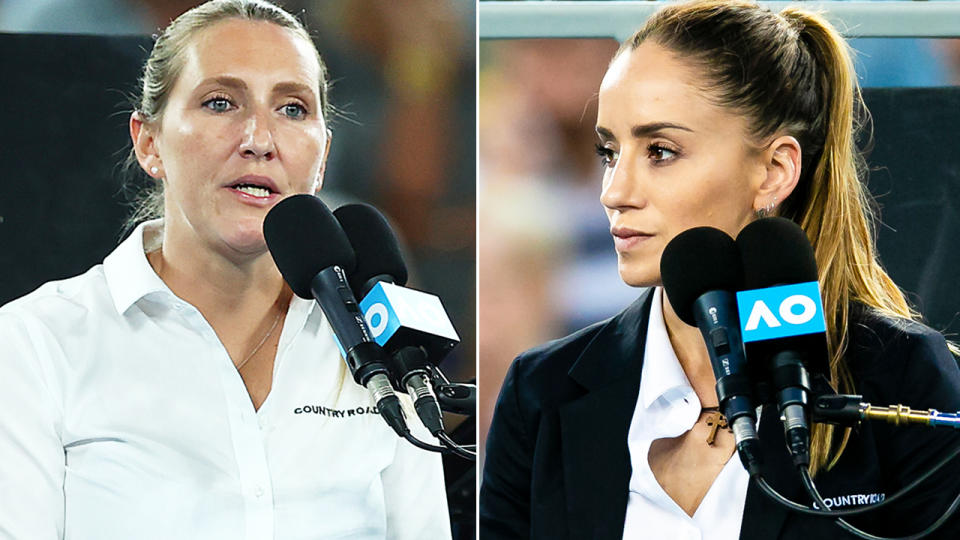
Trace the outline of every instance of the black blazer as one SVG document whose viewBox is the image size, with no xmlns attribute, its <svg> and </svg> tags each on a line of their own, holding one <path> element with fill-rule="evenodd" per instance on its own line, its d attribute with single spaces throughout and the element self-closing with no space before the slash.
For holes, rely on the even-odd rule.
<svg viewBox="0 0 960 540">
<path fill-rule="evenodd" d="M 513 363 L 504 381 L 488 437 L 479 506 L 480 539 L 622 539 L 631 471 L 627 434 L 638 396 L 643 352 L 652 297 L 649 290 L 618 316 L 521 354 Z M 849 330 L 848 360 L 858 393 L 875 406 L 901 403 L 914 408 L 960 411 L 960 370 L 940 334 L 920 324 L 875 317 L 856 309 Z M 881 494 L 888 496 L 929 468 L 960 443 L 960 432 L 948 428 L 900 427 L 873 422 L 858 427 L 836 467 L 814 479 L 823 497 Z M 917 533 L 935 520 L 960 491 L 960 460 L 955 460 L 901 503 L 851 522 L 874 534 L 889 536 Z M 751 483 L 748 489 L 740 538 L 747 540 L 852 538 L 829 520 L 790 513 L 767 498 Z M 764 462 L 764 477 L 781 493 L 799 502 L 810 503 L 787 455 L 781 426 L 775 406 L 764 407 L 759 426 Z M 960 539 L 960 519 L 954 518 L 930 538 Z M 849 504 L 857 498 L 849 496 L 838 504 Z"/>
</svg>

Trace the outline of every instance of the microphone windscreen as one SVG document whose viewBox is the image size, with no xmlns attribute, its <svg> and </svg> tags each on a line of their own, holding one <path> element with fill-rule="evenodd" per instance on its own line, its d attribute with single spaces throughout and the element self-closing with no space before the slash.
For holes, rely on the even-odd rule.
<svg viewBox="0 0 960 540">
<path fill-rule="evenodd" d="M 803 229 L 792 221 L 781 217 L 773 217 L 757 220 L 747 225 L 737 237 L 736 244 L 740 252 L 743 266 L 745 289 L 758 289 L 781 285 L 817 281 L 818 277 L 816 258 L 812 247 Z"/>
<path fill-rule="evenodd" d="M 349 242 L 339 223 L 323 202 L 315 196 L 307 194 L 298 194 L 286 198 L 277 203 L 267 214 L 264 220 L 263 231 L 266 243 L 277 266 L 286 281 L 297 295 L 308 299 L 312 298 L 310 283 L 321 270 L 336 265 L 340 266 L 349 275 L 355 265 L 355 257 Z"/>
<path fill-rule="evenodd" d="M 735 292 L 741 290 L 743 278 L 740 255 L 734 241 L 726 232 L 710 227 L 698 227 L 684 231 L 671 240 L 665 248 L 661 258 L 660 269 L 664 290 L 675 312 L 686 323 L 692 326 L 696 326 L 693 307 L 695 301 L 706 292 L 717 290 Z"/>
<path fill-rule="evenodd" d="M 368 292 L 361 290 L 368 281 L 376 276 L 387 275 L 391 276 L 395 284 L 402 286 L 406 284 L 408 277 L 407 269 L 402 256 L 398 240 L 384 215 L 374 207 L 367 204 L 347 204 L 334 211 L 334 215 L 339 222 L 351 245 L 356 257 L 356 266 L 350 277 L 350 286 L 360 298 Z"/>
</svg>

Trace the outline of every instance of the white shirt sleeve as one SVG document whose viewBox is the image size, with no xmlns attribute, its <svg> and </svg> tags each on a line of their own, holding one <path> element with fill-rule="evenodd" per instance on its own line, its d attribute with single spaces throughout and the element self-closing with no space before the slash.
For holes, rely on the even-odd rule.
<svg viewBox="0 0 960 540">
<path fill-rule="evenodd" d="M 406 440 L 399 440 L 394 461 L 381 473 L 385 502 L 388 540 L 451 539 L 451 530 L 446 497 L 441 455 L 415 447 Z M 411 415 L 412 407 L 405 407 L 407 422 L 414 436 L 425 442 L 440 446 L 439 441 L 430 435 L 420 422 L 415 413 Z"/>
<path fill-rule="evenodd" d="M 0 486 L 0 539 L 48 540 L 64 538 L 64 493 L 65 455 L 60 436 L 61 414 L 50 388 L 45 353 L 52 340 L 44 339 L 42 327 L 37 323 L 30 323 L 9 312 L 0 312 Z"/>
</svg>

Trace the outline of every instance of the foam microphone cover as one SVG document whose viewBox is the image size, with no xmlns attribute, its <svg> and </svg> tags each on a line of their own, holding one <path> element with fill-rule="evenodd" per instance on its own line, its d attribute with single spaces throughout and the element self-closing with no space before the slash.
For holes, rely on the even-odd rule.
<svg viewBox="0 0 960 540">
<path fill-rule="evenodd" d="M 687 325 L 696 326 L 693 308 L 694 303 L 700 296 L 709 291 L 722 290 L 733 292 L 741 290 L 743 277 L 740 254 L 734 241 L 726 232 L 710 227 L 697 227 L 683 232 L 672 239 L 665 248 L 660 262 L 661 276 L 665 292 L 675 312 Z"/>
<path fill-rule="evenodd" d="M 309 299 L 313 298 L 309 284 L 320 270 L 336 265 L 340 266 L 349 275 L 355 265 L 355 257 L 349 242 L 336 218 L 319 198 L 308 194 L 298 194 L 286 198 L 277 203 L 266 215 L 263 226 L 263 232 L 269 250 L 284 279 L 298 296 Z"/>
<path fill-rule="evenodd" d="M 818 281 L 817 265 L 814 251 L 804 231 L 796 223 L 781 217 L 771 217 L 755 221 L 745 227 L 737 237 L 736 243 L 741 255 L 744 268 L 744 289 L 761 289 L 775 286 Z M 806 359 L 804 363 L 809 371 L 829 376 L 828 350 L 824 332 L 751 343 L 747 344 L 747 353 L 757 358 L 764 358 L 780 350 L 802 351 Z M 755 375 L 756 380 L 769 375 Z"/>
<path fill-rule="evenodd" d="M 812 247 L 803 229 L 790 220 L 780 217 L 773 217 L 757 220 L 747 225 L 739 234 L 736 241 L 743 263 L 745 289 L 758 289 L 781 285 L 817 281 L 818 277 L 816 258 Z"/>
<path fill-rule="evenodd" d="M 386 274 L 392 277 L 395 284 L 402 286 L 407 283 L 408 275 L 397 238 L 384 215 L 373 206 L 366 204 L 347 204 L 334 211 L 334 215 L 339 222 L 351 245 L 356 257 L 356 266 L 349 279 L 351 287 L 360 298 L 369 291 L 361 290 L 370 279 Z"/>
</svg>

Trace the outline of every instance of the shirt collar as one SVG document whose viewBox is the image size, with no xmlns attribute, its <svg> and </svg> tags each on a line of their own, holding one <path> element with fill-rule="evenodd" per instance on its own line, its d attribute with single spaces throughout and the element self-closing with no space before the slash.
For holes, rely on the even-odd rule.
<svg viewBox="0 0 960 540">
<path fill-rule="evenodd" d="M 144 246 L 159 246 L 162 233 L 162 219 L 143 222 L 111 253 L 106 257 L 103 263 L 105 278 L 117 312 L 122 315 L 136 302 L 152 294 L 159 295 L 172 300 L 174 296 L 167 286 L 156 273 L 147 258 Z M 290 313 L 299 313 L 305 317 L 312 314 L 316 301 L 300 298 L 294 295 L 290 307 Z"/>
<path fill-rule="evenodd" d="M 143 245 L 156 245 L 158 238 L 162 233 L 162 220 L 158 219 L 142 223 L 111 253 L 106 257 L 103 264 L 106 282 L 116 309 L 122 316 L 134 303 L 152 293 L 167 293 L 173 295 L 148 262 Z"/>
<path fill-rule="evenodd" d="M 658 399 L 662 397 L 669 402 L 680 399 L 685 395 L 693 393 L 692 388 L 680 365 L 673 348 L 664 322 L 662 305 L 663 295 L 662 287 L 657 287 L 654 291 L 648 324 L 639 394 L 644 407 L 648 408 Z"/>
</svg>

